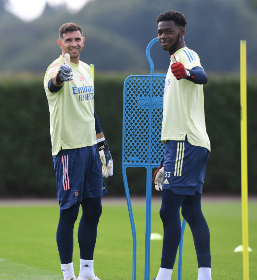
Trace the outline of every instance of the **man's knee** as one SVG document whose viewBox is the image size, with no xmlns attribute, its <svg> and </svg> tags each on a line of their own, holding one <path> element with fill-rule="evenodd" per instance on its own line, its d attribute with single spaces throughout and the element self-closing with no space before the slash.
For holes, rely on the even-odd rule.
<svg viewBox="0 0 257 280">
<path fill-rule="evenodd" d="M 182 210 L 181 212 L 183 217 L 184 217 L 188 224 L 192 223 L 191 222 L 191 221 L 195 221 L 202 217 L 203 216 L 201 211 L 198 210 L 200 209 L 195 209 L 195 208 L 187 204 L 183 204 L 185 205 L 182 205 Z"/>
<path fill-rule="evenodd" d="M 163 222 L 167 222 L 173 219 L 178 215 L 179 215 L 179 210 L 176 209 L 172 207 L 168 207 L 163 205 L 162 206 L 160 210 L 160 215 L 161 219 Z"/>
<path fill-rule="evenodd" d="M 89 199 L 83 200 L 82 205 L 83 212 L 83 216 L 88 220 L 93 220 L 91 221 L 98 220 L 99 220 L 100 216 L 101 216 L 102 212 L 101 198 L 91 198 L 93 199 Z"/>
<path fill-rule="evenodd" d="M 60 220 L 70 223 L 74 224 L 76 221 L 78 216 L 79 210 L 79 203 L 75 204 L 69 208 L 68 209 L 60 210 Z"/>
</svg>

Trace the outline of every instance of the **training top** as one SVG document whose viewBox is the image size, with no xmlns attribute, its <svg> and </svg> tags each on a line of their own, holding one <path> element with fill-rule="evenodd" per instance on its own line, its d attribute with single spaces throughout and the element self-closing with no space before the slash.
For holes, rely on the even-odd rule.
<svg viewBox="0 0 257 280">
<path fill-rule="evenodd" d="M 90 66 L 80 60 L 78 64 L 70 63 L 71 68 L 72 66 L 73 79 L 72 81 L 66 81 L 60 90 L 55 93 L 50 92 L 48 86 L 49 80 L 55 75 L 56 75 L 60 67 L 64 62 L 64 57 L 61 56 L 53 62 L 48 68 L 45 74 L 44 81 L 44 87 L 48 101 L 50 117 L 50 131 L 52 147 L 52 155 L 57 155 L 61 149 L 69 149 L 80 148 L 96 144 L 96 137 L 94 111 L 94 86 Z"/>
<path fill-rule="evenodd" d="M 171 62 L 166 76 L 163 101 L 163 111 L 162 134 L 161 139 L 165 144 L 167 140 L 171 140 L 184 141 L 186 136 L 188 141 L 191 145 L 203 147 L 207 148 L 210 152 L 210 141 L 206 131 L 204 107 L 204 100 L 203 85 L 196 84 L 191 81 L 184 79 L 177 80 L 171 71 L 172 62 Z M 199 57 L 196 52 L 184 47 L 175 52 L 174 55 L 177 61 L 182 63 L 186 69 L 191 69 L 195 67 L 202 67 L 200 61 Z"/>
</svg>

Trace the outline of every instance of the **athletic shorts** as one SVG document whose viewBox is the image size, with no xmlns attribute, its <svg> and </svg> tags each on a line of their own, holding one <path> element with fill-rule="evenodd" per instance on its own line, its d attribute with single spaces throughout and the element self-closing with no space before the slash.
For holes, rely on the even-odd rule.
<svg viewBox="0 0 257 280">
<path fill-rule="evenodd" d="M 202 194 L 202 189 L 203 187 L 206 169 L 206 165 L 209 155 L 209 151 L 205 148 L 191 145 L 187 140 L 183 141 L 178 141 L 168 140 L 165 145 L 164 162 L 163 164 L 164 168 L 164 173 L 162 185 L 162 189 L 168 189 L 172 190 L 175 194 L 190 195 L 194 195 L 196 191 Z"/>
<path fill-rule="evenodd" d="M 53 156 L 54 168 L 56 176 L 57 196 L 61 210 L 70 208 L 74 204 L 81 201 L 86 198 L 97 198 L 101 197 L 107 193 L 106 187 L 103 181 L 102 171 L 102 167 L 98 151 L 97 145 L 75 149 L 62 150 L 55 156 Z"/>
</svg>

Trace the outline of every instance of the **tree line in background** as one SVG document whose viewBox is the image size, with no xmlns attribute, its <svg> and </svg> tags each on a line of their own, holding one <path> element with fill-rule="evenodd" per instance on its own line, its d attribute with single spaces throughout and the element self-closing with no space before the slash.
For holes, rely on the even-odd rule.
<svg viewBox="0 0 257 280">
<path fill-rule="evenodd" d="M 0 82 L 0 91 L 1 99 L 0 106 L 1 156 L 0 167 L 1 171 L 0 182 L 0 195 L 11 197 L 23 196 L 56 197 L 55 176 L 53 167 L 49 129 L 49 114 L 47 101 L 44 90 L 41 76 L 20 76 L 18 77 L 1 77 Z M 208 162 L 204 189 L 204 193 L 240 193 L 241 178 L 240 171 L 241 162 L 240 149 L 240 83 L 238 77 L 210 76 L 209 81 L 204 87 L 205 97 L 205 106 L 207 130 L 211 141 L 212 151 Z M 105 180 L 110 195 L 115 196 L 124 195 L 121 165 L 122 151 L 122 117 L 123 83 L 126 77 L 123 75 L 117 76 L 95 75 L 95 107 L 104 133 L 109 144 L 114 161 L 114 176 Z M 257 154 L 256 142 L 257 134 L 256 128 L 257 124 L 255 104 L 257 103 L 257 82 L 256 77 L 248 77 L 248 141 L 249 193 L 257 193 L 256 176 L 257 164 L 256 160 Z M 129 186 L 132 195 L 145 195 L 146 172 L 143 168 L 127 168 Z"/>
<path fill-rule="evenodd" d="M 32 22 L 24 22 L 4 10 L 4 6 L 9 0 L 0 0 L 0 34 L 2 39 L 0 47 L 0 71 L 10 73 L 21 71 L 44 71 L 48 65 L 60 55 L 60 50 L 56 42 L 59 28 L 65 22 L 75 22 L 82 26 L 86 40 L 84 50 L 80 58 L 89 64 L 95 64 L 97 71 L 134 71 L 134 73 L 149 72 L 149 66 L 145 53 L 148 43 L 157 36 L 157 28 L 156 19 L 159 14 L 167 10 L 178 10 L 186 15 L 188 22 L 185 40 L 188 47 L 199 53 L 203 66 L 207 72 L 223 71 L 239 71 L 239 40 L 247 40 L 247 49 L 249 60 L 248 71 L 257 71 L 257 58 L 256 54 L 257 36 L 257 17 L 256 0 L 198 0 L 194 1 L 186 0 L 99 0 L 89 1 L 81 11 L 75 14 L 69 14 L 65 6 L 54 8 L 47 6 L 43 15 Z M 163 51 L 156 43 L 152 50 L 152 54 L 156 69 L 166 72 L 168 65 L 167 53 Z"/>
</svg>

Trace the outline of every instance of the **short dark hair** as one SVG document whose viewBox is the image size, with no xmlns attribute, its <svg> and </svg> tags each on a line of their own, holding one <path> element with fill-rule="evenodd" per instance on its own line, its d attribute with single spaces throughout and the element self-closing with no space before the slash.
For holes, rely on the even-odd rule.
<svg viewBox="0 0 257 280">
<path fill-rule="evenodd" d="M 81 35 L 83 36 L 82 28 L 77 24 L 73 23 L 66 23 L 62 25 L 59 29 L 59 38 L 62 39 L 64 33 L 65 35 L 68 32 L 80 31 Z"/>
<path fill-rule="evenodd" d="M 177 11 L 167 11 L 163 13 L 162 13 L 158 16 L 156 20 L 157 22 L 158 23 L 162 21 L 174 21 L 174 22 L 176 26 L 180 26 L 185 27 L 186 24 L 187 26 L 187 20 L 185 16 L 181 13 Z"/>
</svg>

